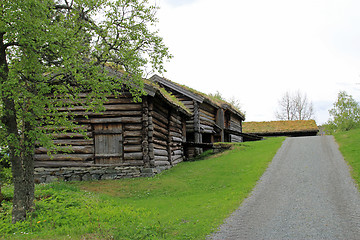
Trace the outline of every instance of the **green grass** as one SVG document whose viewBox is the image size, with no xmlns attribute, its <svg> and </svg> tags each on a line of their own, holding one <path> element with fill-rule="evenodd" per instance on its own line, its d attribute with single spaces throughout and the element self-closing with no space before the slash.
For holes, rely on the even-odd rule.
<svg viewBox="0 0 360 240">
<path fill-rule="evenodd" d="M 229 214 L 236 209 L 253 188 L 280 146 L 284 138 L 272 138 L 265 141 L 246 143 L 236 147 L 235 149 L 207 159 L 191 162 L 183 162 L 170 170 L 151 178 L 124 179 L 120 180 L 49 184 L 37 186 L 37 193 L 36 210 L 26 222 L 15 225 L 10 224 L 10 202 L 5 203 L 0 212 L 0 236 L 11 239 L 79 239 L 203 239 L 218 227 Z"/>
<path fill-rule="evenodd" d="M 360 185 L 360 148 L 359 150 L 360 142 L 360 129 L 355 129 L 349 131 L 343 132 L 339 132 L 334 134 L 336 140 L 339 145 L 339 149 L 347 162 L 348 162 L 351 167 L 351 172 L 352 176 L 358 185 L 359 187 Z"/>
</svg>

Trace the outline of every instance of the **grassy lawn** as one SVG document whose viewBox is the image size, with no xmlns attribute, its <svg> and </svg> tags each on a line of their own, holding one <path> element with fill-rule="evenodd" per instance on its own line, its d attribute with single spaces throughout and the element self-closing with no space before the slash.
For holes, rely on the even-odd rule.
<svg viewBox="0 0 360 240">
<path fill-rule="evenodd" d="M 336 140 L 339 145 L 339 148 L 346 161 L 348 162 L 351 167 L 351 172 L 352 176 L 359 186 L 360 186 L 360 148 L 359 150 L 360 142 L 360 129 L 356 129 L 350 131 L 337 133 L 334 135 Z"/>
<path fill-rule="evenodd" d="M 218 227 L 229 214 L 234 211 L 251 191 L 282 143 L 285 138 L 272 138 L 264 141 L 241 144 L 230 151 L 202 160 L 191 162 L 183 162 L 170 170 L 151 178 L 123 179 L 119 180 L 47 184 L 37 186 L 36 195 L 36 210 L 26 222 L 14 225 L 10 224 L 10 202 L 5 202 L 0 210 L 0 237 L 12 239 L 176 239 L 203 239 Z M 11 189 L 6 187 L 4 191 L 7 195 L 11 195 Z"/>
</svg>

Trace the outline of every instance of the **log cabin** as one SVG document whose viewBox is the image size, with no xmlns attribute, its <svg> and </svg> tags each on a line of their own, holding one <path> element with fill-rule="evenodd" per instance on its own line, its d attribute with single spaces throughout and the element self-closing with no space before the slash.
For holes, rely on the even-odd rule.
<svg viewBox="0 0 360 240">
<path fill-rule="evenodd" d="M 66 111 L 75 116 L 75 121 L 84 132 L 82 133 L 66 132 L 54 134 L 54 143 L 65 149 L 59 151 L 55 154 L 48 154 L 48 150 L 39 146 L 35 150 L 35 181 L 39 183 L 60 180 L 68 181 L 77 180 L 92 180 L 126 178 L 144 176 L 151 176 L 169 168 L 184 160 L 184 152 L 183 143 L 186 139 L 186 121 L 191 115 L 190 110 L 164 90 L 153 84 L 145 81 L 144 88 L 146 94 L 142 98 L 142 102 L 134 102 L 132 95 L 127 91 L 117 97 L 113 96 L 108 97 L 104 105 L 105 111 L 101 112 L 87 112 L 83 106 L 74 106 Z"/>
<path fill-rule="evenodd" d="M 310 136 L 315 136 L 319 133 L 319 129 L 315 121 L 315 120 L 288 120 L 282 121 L 253 122 L 243 122 L 243 129 L 245 133 L 262 137 L 270 137 L 285 136 L 289 137 Z"/>
<path fill-rule="evenodd" d="M 209 144 L 217 142 L 243 142 L 242 131 L 242 123 L 245 119 L 245 116 L 238 110 L 230 104 L 221 100 L 213 98 L 205 94 L 163 78 L 157 75 L 153 75 L 150 80 L 166 90 L 176 97 L 180 101 L 192 112 L 191 118 L 186 121 L 187 156 L 192 157 L 198 155 L 206 148 L 206 144 Z"/>
</svg>

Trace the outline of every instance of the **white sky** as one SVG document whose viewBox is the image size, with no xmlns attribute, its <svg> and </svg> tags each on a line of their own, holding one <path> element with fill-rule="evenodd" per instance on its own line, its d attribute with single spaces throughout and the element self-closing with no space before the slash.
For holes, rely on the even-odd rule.
<svg viewBox="0 0 360 240">
<path fill-rule="evenodd" d="M 166 66 L 164 77 L 206 93 L 214 93 L 218 91 L 226 98 L 234 97 L 240 101 L 246 114 L 246 121 L 266 121 L 275 120 L 274 112 L 278 106 L 278 101 L 286 91 L 303 91 L 314 104 L 317 123 L 322 124 L 329 119 L 328 111 L 335 101 L 340 90 L 344 90 L 360 102 L 360 79 L 360 0 L 354 0 L 189 0 L 155 0 L 160 7 L 158 13 L 160 34 L 174 57 Z"/>
</svg>

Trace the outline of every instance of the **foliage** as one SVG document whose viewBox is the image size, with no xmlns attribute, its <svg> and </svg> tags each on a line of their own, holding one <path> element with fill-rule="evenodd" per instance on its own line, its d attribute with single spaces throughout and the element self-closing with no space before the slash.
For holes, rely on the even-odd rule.
<svg viewBox="0 0 360 240">
<path fill-rule="evenodd" d="M 87 235 L 97 239 L 152 239 L 161 238 L 166 230 L 157 222 L 151 219 L 157 215 L 150 210 L 128 206 L 118 205 L 115 200 L 101 198 L 97 195 L 89 192 L 81 191 L 78 188 L 68 184 L 60 183 L 50 184 L 37 186 L 36 206 L 35 210 L 26 221 L 12 224 L 10 216 L 11 206 L 10 202 L 6 203 L 1 210 L 0 215 L 1 222 L 0 227 L 0 231 L 5 238 L 11 236 L 12 239 L 54 238 L 73 237 L 80 239 L 84 239 Z"/>
<path fill-rule="evenodd" d="M 330 113 L 331 118 L 324 127 L 328 132 L 343 131 L 347 131 L 356 128 L 360 126 L 360 108 L 359 103 L 355 101 L 351 95 L 349 95 L 344 91 L 339 91 L 337 101 L 333 104 L 333 108 L 329 110 L 329 115 Z"/>
<path fill-rule="evenodd" d="M 227 100 L 219 91 L 216 91 L 216 93 L 212 94 L 211 93 L 207 95 L 203 94 L 204 95 L 211 99 L 215 101 L 220 101 L 222 105 L 223 104 L 229 104 L 237 111 L 244 115 L 245 113 L 246 112 L 242 110 L 242 107 L 240 102 L 241 101 L 234 97 L 234 96 Z"/>
<path fill-rule="evenodd" d="M 275 115 L 276 119 L 281 120 L 309 120 L 314 118 L 314 111 L 312 102 L 309 102 L 309 101 L 306 94 L 302 94 L 299 90 L 293 94 L 286 92 L 279 101 L 279 108 L 275 113 Z"/>
<path fill-rule="evenodd" d="M 128 88 L 137 100 L 142 93 L 142 74 L 149 67 L 162 73 L 164 60 L 171 57 L 161 38 L 154 29 L 157 20 L 155 16 L 157 8 L 149 4 L 147 0 L 121 0 L 105 1 L 83 0 L 68 1 L 64 0 L 4 0 L 0 6 L 0 147 L 8 147 L 14 175 L 15 192 L 14 203 L 14 221 L 21 220 L 27 216 L 22 209 L 31 210 L 33 195 L 33 154 L 35 142 L 49 149 L 57 150 L 50 140 L 51 135 L 47 134 L 50 125 L 52 130 L 64 131 L 64 127 L 77 131 L 66 109 L 75 105 L 83 105 L 89 111 L 101 111 L 103 102 L 109 94 L 119 95 L 124 88 Z M 117 66 L 123 73 L 116 72 L 110 66 Z M 87 93 L 85 103 L 81 97 L 83 92 Z"/>
<path fill-rule="evenodd" d="M 271 133 L 269 132 L 278 133 L 293 132 L 314 131 L 318 131 L 318 128 L 315 121 L 313 120 L 298 120 L 294 121 L 280 121 L 258 122 L 244 122 L 243 125 L 243 132 L 246 133 Z"/>
<path fill-rule="evenodd" d="M 351 167 L 351 172 L 352 176 L 358 185 L 359 187 L 360 185 L 360 153 L 359 149 L 360 143 L 360 129 L 353 129 L 346 132 L 338 132 L 334 134 L 334 136 L 336 140 L 339 145 L 339 149 L 347 162 L 348 162 Z"/>
<path fill-rule="evenodd" d="M 203 239 L 218 227 L 231 212 L 236 209 L 253 188 L 280 146 L 284 138 L 272 138 L 264 141 L 241 144 L 233 150 L 208 158 L 203 161 L 185 162 L 179 164 L 173 168 L 152 178 L 142 178 L 86 182 L 49 184 L 37 186 L 36 209 L 29 219 L 22 223 L 11 225 L 9 216 L 11 207 L 9 203 L 0 211 L 0 230 L 4 239 L 97 239 Z"/>
</svg>

